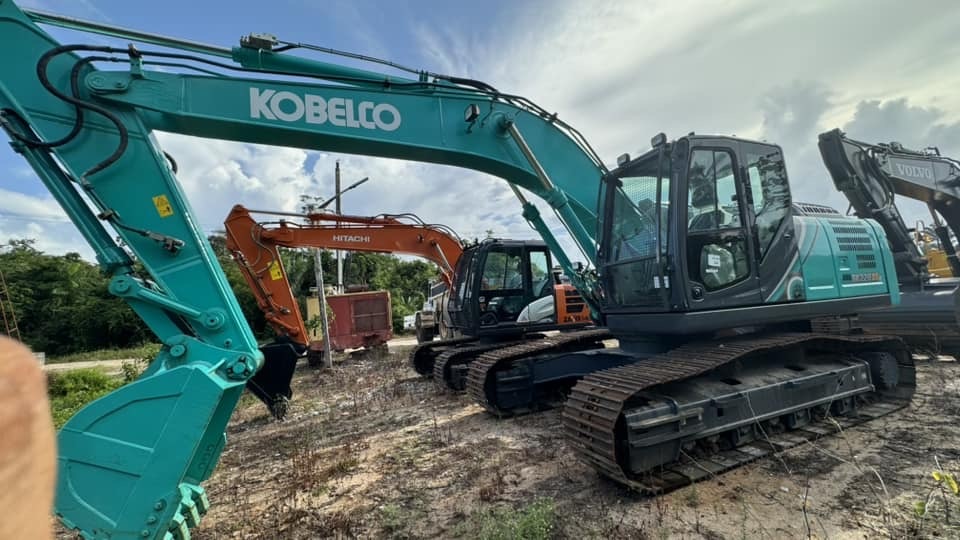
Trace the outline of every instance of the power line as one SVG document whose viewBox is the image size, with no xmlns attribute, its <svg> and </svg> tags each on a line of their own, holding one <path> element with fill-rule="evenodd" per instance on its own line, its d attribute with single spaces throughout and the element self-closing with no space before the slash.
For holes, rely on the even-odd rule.
<svg viewBox="0 0 960 540">
<path fill-rule="evenodd" d="M 65 216 L 59 216 L 39 214 L 2 213 L 0 213 L 0 219 L 8 220 L 31 221 L 36 221 L 56 223 L 70 223 L 70 220 Z"/>
</svg>

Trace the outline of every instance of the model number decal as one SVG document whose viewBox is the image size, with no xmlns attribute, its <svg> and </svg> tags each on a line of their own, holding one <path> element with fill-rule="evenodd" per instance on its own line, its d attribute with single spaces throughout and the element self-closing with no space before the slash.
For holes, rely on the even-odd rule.
<svg viewBox="0 0 960 540">
<path fill-rule="evenodd" d="M 875 272 L 870 273 L 856 273 L 851 275 L 851 281 L 856 283 L 875 282 L 880 282 L 880 274 Z"/>
</svg>

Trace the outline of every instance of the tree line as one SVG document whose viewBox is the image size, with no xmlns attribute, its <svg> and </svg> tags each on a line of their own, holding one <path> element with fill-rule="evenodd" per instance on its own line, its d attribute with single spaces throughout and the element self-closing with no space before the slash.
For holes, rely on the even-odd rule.
<svg viewBox="0 0 960 540">
<path fill-rule="evenodd" d="M 37 249 L 32 239 L 13 239 L 0 254 L 0 269 L 5 279 L 11 304 L 16 315 L 22 340 L 34 349 L 54 356 L 110 348 L 134 347 L 156 339 L 126 303 L 108 292 L 109 277 L 101 273 L 98 266 L 82 259 L 79 254 L 49 255 Z M 421 308 L 429 283 L 438 276 L 435 266 L 423 261 L 405 261 L 389 254 L 347 253 L 344 262 L 345 282 L 366 285 L 372 290 L 387 290 L 391 292 L 394 331 L 402 331 L 403 317 Z M 226 248 L 224 236 L 214 235 L 209 240 L 251 328 L 259 340 L 268 341 L 273 335 L 250 289 Z M 282 257 L 294 295 L 300 300 L 301 312 L 305 315 L 304 299 L 315 285 L 313 254 L 304 250 L 284 250 Z M 322 252 L 321 263 L 325 284 L 333 284 L 336 277 L 336 262 L 331 252 Z"/>
</svg>

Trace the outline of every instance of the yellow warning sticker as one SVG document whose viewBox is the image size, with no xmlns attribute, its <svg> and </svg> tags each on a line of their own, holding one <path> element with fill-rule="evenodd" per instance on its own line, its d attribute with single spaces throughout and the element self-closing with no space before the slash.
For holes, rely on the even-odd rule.
<svg viewBox="0 0 960 540">
<path fill-rule="evenodd" d="M 274 260 L 269 264 L 268 269 L 270 276 L 272 280 L 277 281 L 282 279 L 282 272 L 278 261 Z"/>
<path fill-rule="evenodd" d="M 153 197 L 153 202 L 156 208 L 158 213 L 161 218 L 165 218 L 173 215 L 174 213 L 173 209 L 168 199 L 165 195 L 160 195 Z"/>
</svg>

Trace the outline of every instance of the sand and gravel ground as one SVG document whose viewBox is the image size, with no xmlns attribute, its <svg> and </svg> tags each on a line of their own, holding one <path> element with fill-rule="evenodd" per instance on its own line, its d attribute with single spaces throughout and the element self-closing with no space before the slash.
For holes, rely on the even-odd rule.
<svg viewBox="0 0 960 540">
<path fill-rule="evenodd" d="M 286 422 L 273 422 L 259 402 L 246 398 L 233 416 L 220 466 L 206 485 L 213 508 L 195 532 L 194 538 L 321 538 L 325 537 L 398 538 L 482 537 L 498 530 L 493 522 L 529 512 L 548 524 L 553 538 L 895 538 L 960 537 L 960 498 L 935 485 L 931 471 L 960 471 L 960 432 L 956 428 L 960 411 L 960 364 L 942 360 L 918 360 L 918 392 L 909 408 L 659 497 L 642 497 L 607 481 L 579 461 L 564 444 L 558 410 L 507 419 L 492 418 L 466 396 L 437 390 L 432 382 L 415 376 L 406 363 L 407 347 L 401 347 L 384 356 L 355 354 L 324 373 L 302 367 L 295 377 L 295 402 Z M 927 501 L 927 513 L 921 518 L 915 509 L 919 501 Z"/>
</svg>

